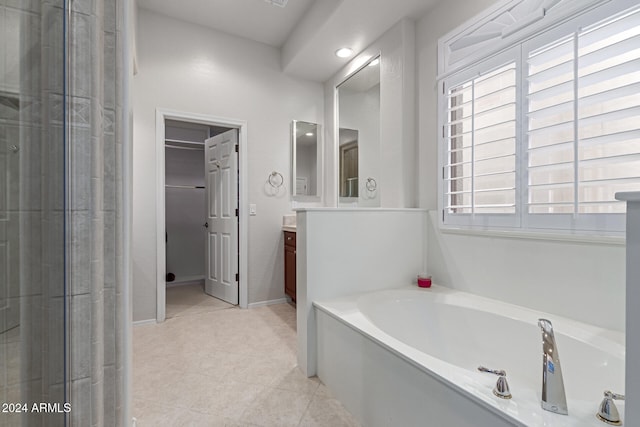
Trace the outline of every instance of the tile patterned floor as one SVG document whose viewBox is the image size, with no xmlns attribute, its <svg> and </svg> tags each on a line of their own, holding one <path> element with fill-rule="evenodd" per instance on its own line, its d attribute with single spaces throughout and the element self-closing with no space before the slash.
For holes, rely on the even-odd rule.
<svg viewBox="0 0 640 427">
<path fill-rule="evenodd" d="M 329 427 L 354 426 L 359 425 L 317 378 L 306 378 L 296 367 L 295 308 L 287 304 L 282 304 L 246 310 L 225 306 L 219 302 L 203 301 L 211 297 L 200 295 L 197 299 L 191 289 L 180 291 L 167 290 L 167 314 L 170 304 L 181 307 L 178 314 L 161 324 L 141 325 L 134 328 L 134 414 L 138 427 L 154 426 L 325 426 Z M 199 300 L 194 308 L 185 302 L 191 298 Z"/>
<path fill-rule="evenodd" d="M 172 286 L 166 289 L 166 318 L 170 318 L 206 312 L 214 310 L 229 308 L 233 308 L 234 306 L 216 298 L 206 297 L 204 294 L 204 285 L 200 283 Z"/>
</svg>

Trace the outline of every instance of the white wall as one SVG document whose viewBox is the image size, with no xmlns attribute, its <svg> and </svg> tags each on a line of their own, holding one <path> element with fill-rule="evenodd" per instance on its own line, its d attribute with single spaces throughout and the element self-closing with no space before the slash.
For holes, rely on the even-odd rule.
<svg viewBox="0 0 640 427">
<path fill-rule="evenodd" d="M 409 20 L 401 20 L 325 83 L 325 116 L 327 124 L 325 134 L 325 200 L 327 206 L 336 206 L 338 191 L 338 140 L 335 128 L 336 87 L 377 54 L 381 56 L 380 111 L 380 158 L 384 159 L 385 167 L 381 169 L 377 181 L 380 194 L 380 207 L 415 207 L 417 203 L 416 162 L 415 127 L 415 24 Z"/>
<path fill-rule="evenodd" d="M 619 244 L 586 243 L 460 234 L 441 233 L 437 226 L 438 212 L 430 212 L 428 244 L 428 267 L 436 283 L 497 299 L 565 316 L 612 329 L 624 330 L 624 265 L 625 247 Z M 437 187 L 438 183 L 437 150 L 438 137 L 436 76 L 437 68 L 437 43 L 439 38 L 492 5 L 493 0 L 479 0 L 471 2 L 463 0 L 451 0 L 440 4 L 417 23 L 419 148 L 418 180 L 420 187 L 420 207 L 437 210 Z"/>
<path fill-rule="evenodd" d="M 163 236 L 156 236 L 155 203 L 155 109 L 159 108 L 248 121 L 248 146 L 243 148 L 248 155 L 249 202 L 257 204 L 257 215 L 249 219 L 248 303 L 284 298 L 282 234 L 281 229 L 282 215 L 291 210 L 289 191 L 290 175 L 290 122 L 295 119 L 323 124 L 323 90 L 322 85 L 287 77 L 280 71 L 280 54 L 275 48 L 162 16 L 146 10 L 140 10 L 138 25 L 138 73 L 134 79 L 133 240 L 133 297 L 134 321 L 156 318 L 156 239 Z M 268 196 L 265 190 L 266 181 L 271 171 L 278 171 L 284 175 L 284 187 L 278 196 Z"/>
<path fill-rule="evenodd" d="M 416 281 L 416 276 L 423 271 L 426 257 L 426 212 L 415 209 L 341 209 L 311 209 L 297 211 L 297 308 L 298 364 L 302 371 L 309 376 L 314 375 L 316 367 L 316 326 L 312 302 L 353 294 L 406 285 Z"/>
</svg>

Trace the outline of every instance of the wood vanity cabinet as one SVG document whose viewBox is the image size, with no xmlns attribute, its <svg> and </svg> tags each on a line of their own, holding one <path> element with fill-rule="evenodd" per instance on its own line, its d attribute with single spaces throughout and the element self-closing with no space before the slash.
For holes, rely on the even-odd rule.
<svg viewBox="0 0 640 427">
<path fill-rule="evenodd" d="M 284 280 L 285 284 L 285 294 L 291 297 L 294 303 L 296 300 L 296 232 L 284 231 L 284 262 L 285 276 Z"/>
</svg>

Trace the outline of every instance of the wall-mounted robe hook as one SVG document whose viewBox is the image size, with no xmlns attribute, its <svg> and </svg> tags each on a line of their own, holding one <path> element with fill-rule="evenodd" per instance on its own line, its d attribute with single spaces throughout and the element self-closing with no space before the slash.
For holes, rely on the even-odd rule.
<svg viewBox="0 0 640 427">
<path fill-rule="evenodd" d="M 281 187 L 283 184 L 284 180 L 283 175 L 276 171 L 274 171 L 269 175 L 268 180 L 269 184 L 276 189 Z"/>
<path fill-rule="evenodd" d="M 375 179 L 371 177 L 368 177 L 365 184 L 367 190 L 370 192 L 372 192 L 376 191 L 377 187 L 377 183 Z"/>
</svg>

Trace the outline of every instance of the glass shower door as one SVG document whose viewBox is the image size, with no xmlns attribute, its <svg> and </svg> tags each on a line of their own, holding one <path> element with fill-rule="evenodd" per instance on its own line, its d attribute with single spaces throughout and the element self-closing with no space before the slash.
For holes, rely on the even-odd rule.
<svg viewBox="0 0 640 427">
<path fill-rule="evenodd" d="M 0 0 L 0 406 L 0 426 L 57 426 L 66 424 L 67 382 L 65 256 L 65 101 L 65 4 L 63 0 Z"/>
</svg>

